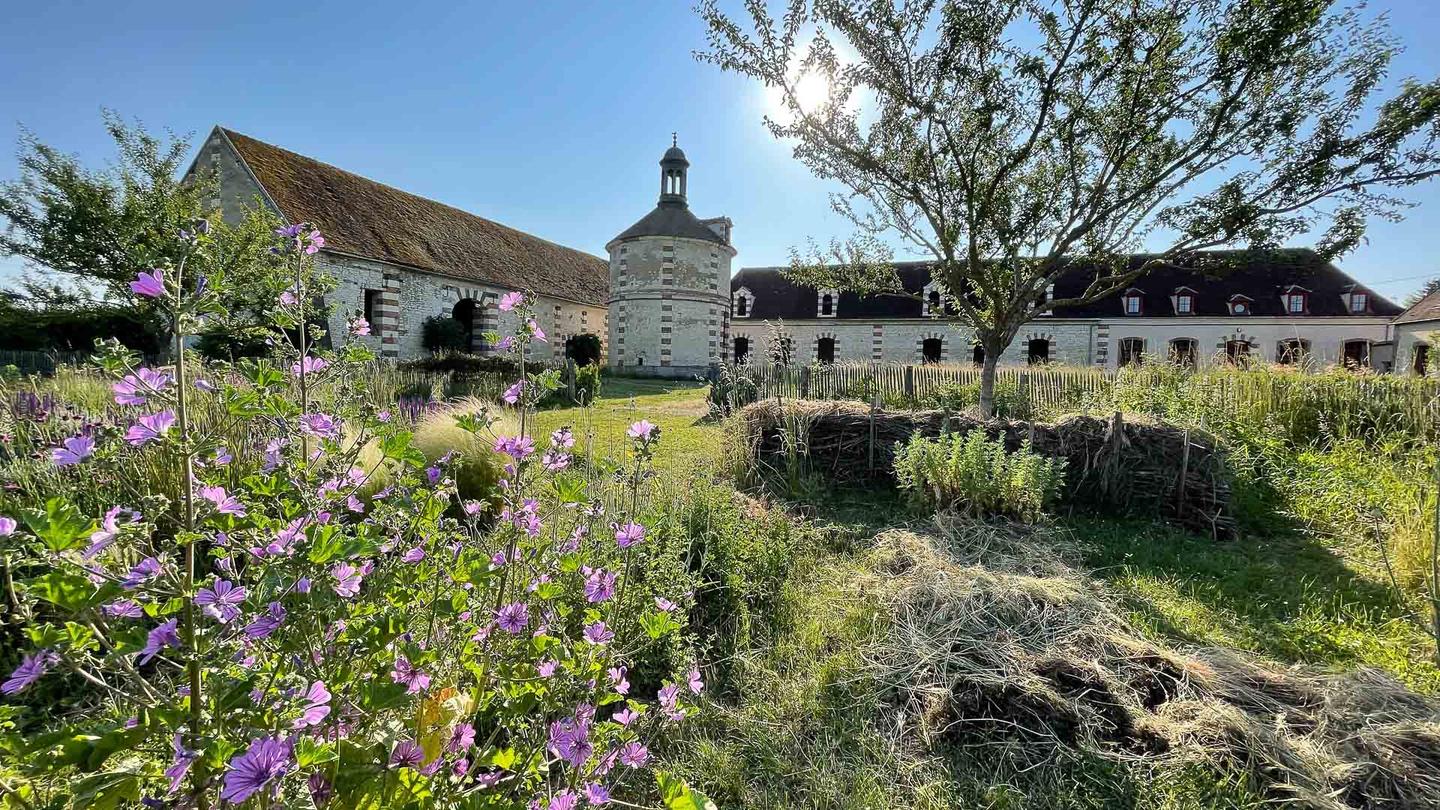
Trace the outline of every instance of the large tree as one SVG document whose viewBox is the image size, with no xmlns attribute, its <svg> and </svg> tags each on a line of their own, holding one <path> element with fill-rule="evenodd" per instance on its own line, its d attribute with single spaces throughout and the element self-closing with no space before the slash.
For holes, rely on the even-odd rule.
<svg viewBox="0 0 1440 810">
<path fill-rule="evenodd" d="M 971 328 L 985 353 L 980 408 L 991 414 L 997 359 L 1023 325 L 1042 313 L 1114 293 L 1160 262 L 1188 261 L 1200 249 L 1221 246 L 1276 247 L 1311 233 L 1325 255 L 1337 256 L 1361 242 L 1369 216 L 1395 217 L 1405 204 L 1393 191 L 1440 173 L 1440 82 L 1404 80 L 1390 98 L 1381 98 L 1397 43 L 1382 25 L 1324 0 L 791 0 L 778 19 L 763 0 L 747 0 L 744 27 L 709 0 L 700 0 L 710 46 L 697 57 L 777 88 L 785 111 L 765 120 L 774 137 L 794 141 L 794 154 L 818 176 L 844 185 L 831 204 L 857 226 L 855 237 L 830 252 L 842 261 L 794 260 L 791 272 L 804 282 L 872 294 L 901 292 L 898 278 L 881 247 L 897 238 L 930 258 L 954 316 Z M 1080 295 L 1047 299 L 1046 290 L 1065 272 L 1084 272 L 1087 283 Z M 1150 259 L 1137 265 L 1127 258 L 1144 247 Z"/>
<path fill-rule="evenodd" d="M 20 178 L 0 185 L 0 256 L 22 257 L 28 269 L 19 295 L 30 308 L 54 310 L 89 310 L 98 299 L 120 306 L 136 305 L 128 286 L 139 270 L 175 263 L 186 248 L 180 234 L 205 219 L 212 230 L 211 248 L 192 262 L 196 277 L 229 274 L 234 280 L 235 299 L 227 304 L 225 316 L 211 326 L 228 333 L 259 328 L 258 319 L 273 296 L 268 279 L 276 259 L 269 253 L 278 219 L 261 205 L 231 225 L 224 222 L 213 203 L 217 179 L 208 170 L 182 175 L 190 139 L 169 134 L 155 135 L 107 110 L 102 120 L 116 151 L 113 161 L 99 168 L 87 167 L 79 158 L 44 143 L 28 131 L 22 134 L 19 147 Z"/>
</svg>

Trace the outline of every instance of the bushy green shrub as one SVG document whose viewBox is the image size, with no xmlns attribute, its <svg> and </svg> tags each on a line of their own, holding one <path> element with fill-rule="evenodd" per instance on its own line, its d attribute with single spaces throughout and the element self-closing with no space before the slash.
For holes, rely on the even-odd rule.
<svg viewBox="0 0 1440 810">
<path fill-rule="evenodd" d="M 966 434 L 947 434 L 934 438 L 917 435 L 897 449 L 894 465 L 900 488 L 912 491 L 919 502 L 941 509 L 952 508 L 978 515 L 1004 515 L 1034 522 L 1059 497 L 1064 479 L 1065 460 L 1043 456 L 1033 451 L 1027 443 L 1013 452 L 1006 452 L 1003 438 L 989 439 L 982 430 L 973 430 Z"/>
<path fill-rule="evenodd" d="M 437 315 L 426 318 L 422 325 L 422 345 L 430 352 L 447 351 L 458 351 L 467 347 L 468 334 L 463 324 L 453 317 Z"/>
<path fill-rule="evenodd" d="M 938 386 L 918 398 L 918 403 L 921 408 L 963 411 L 978 408 L 980 384 L 976 383 L 946 383 Z M 1029 396 L 1016 382 L 1009 380 L 998 380 L 995 389 L 995 416 L 999 418 L 1026 420 L 1033 418 L 1035 411 Z"/>
<path fill-rule="evenodd" d="M 513 377 L 519 374 L 519 365 L 507 355 L 483 355 L 453 350 L 440 350 L 430 356 L 402 361 L 398 365 L 400 370 L 410 372 L 477 374 L 493 373 Z M 526 364 L 532 371 L 538 364 L 532 362 Z"/>
</svg>

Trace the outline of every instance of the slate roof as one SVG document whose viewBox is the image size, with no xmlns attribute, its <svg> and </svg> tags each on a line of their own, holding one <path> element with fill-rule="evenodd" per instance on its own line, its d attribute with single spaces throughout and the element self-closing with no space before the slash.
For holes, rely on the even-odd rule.
<svg viewBox="0 0 1440 810">
<path fill-rule="evenodd" d="M 1404 311 L 1395 322 L 1399 324 L 1433 320 L 1440 320 L 1440 289 L 1437 289 L 1426 296 Z"/>
<path fill-rule="evenodd" d="M 1153 269 L 1128 286 L 1141 292 L 1144 317 L 1229 317 L 1228 300 L 1236 293 L 1252 299 L 1252 316 L 1286 316 L 1280 296 L 1283 289 L 1295 284 L 1310 291 L 1308 316 L 1351 316 L 1340 295 L 1353 289 L 1370 294 L 1369 316 L 1394 316 L 1402 309 L 1362 286 L 1309 248 L 1260 251 L 1202 251 L 1181 265 L 1169 264 Z M 780 267 L 744 268 L 732 278 L 732 292 L 746 286 L 754 295 L 748 320 L 816 318 L 817 289 L 790 283 Z M 850 292 L 839 295 L 837 319 L 923 318 L 922 302 L 917 298 L 930 279 L 930 262 L 900 262 L 895 265 L 905 290 L 916 298 L 893 295 L 859 296 Z M 1082 305 L 1057 309 L 1053 318 L 1124 318 L 1120 291 Z M 1079 260 L 1074 269 L 1062 275 L 1056 283 L 1055 298 L 1078 296 L 1094 274 Z M 1195 291 L 1195 315 L 1175 315 L 1169 297 L 1180 287 L 1187 287 Z M 1128 259 L 1134 268 L 1153 256 L 1138 254 Z"/>
<path fill-rule="evenodd" d="M 224 128 L 222 132 L 287 220 L 312 222 L 324 235 L 329 250 L 515 290 L 529 289 L 541 294 L 604 307 L 609 299 L 609 263 L 598 257 L 560 245 L 427 198 L 420 197 Z"/>
<path fill-rule="evenodd" d="M 611 243 L 647 236 L 672 236 L 712 242 L 724 245 L 728 244 L 725 239 L 702 223 L 686 206 L 662 203 L 652 211 L 613 239 Z"/>
</svg>

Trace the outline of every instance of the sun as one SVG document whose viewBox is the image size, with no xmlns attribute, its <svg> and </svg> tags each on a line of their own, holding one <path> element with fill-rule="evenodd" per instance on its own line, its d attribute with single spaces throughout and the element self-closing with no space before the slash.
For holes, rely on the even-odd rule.
<svg viewBox="0 0 1440 810">
<path fill-rule="evenodd" d="M 795 85 L 794 90 L 796 100 L 801 109 L 807 113 L 814 112 L 828 100 L 830 87 L 829 83 L 826 77 L 818 73 L 808 72 L 800 77 Z"/>
</svg>

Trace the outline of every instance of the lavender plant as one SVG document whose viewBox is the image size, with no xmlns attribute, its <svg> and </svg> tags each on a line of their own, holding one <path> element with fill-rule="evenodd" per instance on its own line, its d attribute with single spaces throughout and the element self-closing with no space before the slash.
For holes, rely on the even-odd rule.
<svg viewBox="0 0 1440 810">
<path fill-rule="evenodd" d="M 527 432 L 527 411 L 558 384 L 555 372 L 525 373 L 528 347 L 545 338 L 523 293 L 509 293 L 500 302 L 520 326 L 492 343 L 516 358 L 522 373 L 504 397 L 518 412 L 520 431 L 496 435 L 500 420 L 481 406 L 456 421 L 507 458 L 495 500 L 459 500 L 452 454 L 432 463 L 412 443 L 411 422 L 368 399 L 353 383 L 373 356 L 358 340 L 324 351 L 311 255 L 324 243 L 319 232 L 302 223 L 277 231 L 288 274 L 273 312 L 278 361 L 255 361 L 222 381 L 197 375 L 186 338 L 223 303 L 224 279 L 187 276 L 187 263 L 209 245 L 203 224 L 183 235 L 179 262 L 138 274 L 130 289 L 166 315 L 175 335 L 172 367 L 148 368 L 114 345 L 98 361 L 113 378 L 113 401 L 128 414 L 123 432 L 84 425 L 46 450 L 57 475 L 83 477 L 164 470 L 138 487 L 143 496 L 90 515 L 62 490 L 39 506 L 0 516 L 0 551 L 18 580 L 6 584 L 7 598 L 23 622 L 30 649 L 0 687 L 0 790 L 5 807 L 174 807 L 500 808 L 559 810 L 602 805 L 706 807 L 705 798 L 656 769 L 650 749 L 693 711 L 704 681 L 693 663 L 645 695 L 627 677 L 637 656 L 683 630 L 682 599 L 647 596 L 633 553 L 648 540 L 637 513 L 660 431 L 643 419 L 628 430 L 631 465 L 615 489 L 576 470 L 569 427 L 538 439 Z M 32 700 L 46 680 L 81 683 L 87 697 L 65 711 Z M 197 391 L 217 404 L 221 416 L 196 421 Z M 384 489 L 366 486 L 383 472 Z"/>
</svg>

